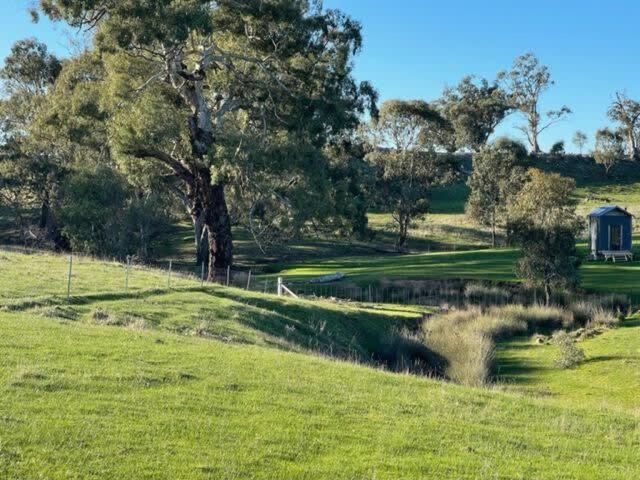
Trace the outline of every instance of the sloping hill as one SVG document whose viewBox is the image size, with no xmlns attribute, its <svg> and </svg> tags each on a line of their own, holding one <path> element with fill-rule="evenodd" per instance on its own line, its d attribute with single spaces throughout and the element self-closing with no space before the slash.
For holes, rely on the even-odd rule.
<svg viewBox="0 0 640 480">
<path fill-rule="evenodd" d="M 640 475 L 637 450 L 640 446 L 639 419 L 630 413 L 562 407 L 514 395 L 466 388 L 268 348 L 154 332 L 57 322 L 23 313 L 1 313 L 0 318 L 2 357 L 0 368 L 0 477 L 11 478 L 89 479 L 94 478 L 267 478 L 391 478 L 565 478 L 630 479 Z"/>
<path fill-rule="evenodd" d="M 429 309 L 418 307 L 396 307 L 387 305 L 363 306 L 320 300 L 309 302 L 206 284 L 202 287 L 198 280 L 173 274 L 169 288 L 166 271 L 136 267 L 126 274 L 121 264 L 74 257 L 72 268 L 72 295 L 70 301 L 66 299 L 68 267 L 68 257 L 44 253 L 26 254 L 6 252 L 0 252 L 0 308 L 54 319 L 92 324 L 167 331 L 179 334 L 212 338 L 229 342 L 275 346 L 284 350 L 305 351 L 376 364 L 383 363 L 392 368 L 405 368 L 395 363 L 411 362 L 413 357 L 427 354 L 419 344 L 411 348 L 411 340 L 403 340 L 401 331 L 418 329 L 423 316 Z M 399 341 L 408 348 L 406 359 L 397 357 L 395 349 Z M 125 275 L 129 286 L 125 292 Z"/>
<path fill-rule="evenodd" d="M 616 409 L 581 401 L 576 387 L 568 401 L 558 401 L 558 396 L 539 396 L 540 384 L 520 393 L 469 388 L 310 354 L 320 352 L 363 361 L 382 344 L 385 333 L 417 323 L 420 313 L 409 309 L 288 300 L 221 287 L 200 288 L 198 283 L 183 278 L 184 285 L 169 290 L 132 283 L 134 290 L 125 295 L 114 277 L 121 278 L 122 266 L 85 261 L 84 267 L 93 277 L 69 305 L 52 281 L 38 283 L 44 296 L 35 296 L 18 272 L 56 272 L 59 257 L 1 254 L 0 284 L 14 293 L 10 299 L 5 292 L 0 317 L 0 478 L 95 479 L 110 478 L 261 479 L 384 479 L 447 478 L 626 479 L 639 477 L 640 417 L 631 405 L 623 402 Z M 619 377 L 612 377 L 613 393 L 625 391 Z M 147 280 L 162 281 L 162 272 L 146 271 Z M 99 293 L 111 284 L 114 290 Z"/>
</svg>

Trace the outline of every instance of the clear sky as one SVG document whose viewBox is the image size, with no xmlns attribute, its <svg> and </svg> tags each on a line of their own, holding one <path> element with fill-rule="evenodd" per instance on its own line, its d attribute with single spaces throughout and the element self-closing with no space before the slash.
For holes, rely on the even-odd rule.
<svg viewBox="0 0 640 480">
<path fill-rule="evenodd" d="M 539 0 L 535 2 L 512 0 L 324 0 L 326 8 L 339 8 L 363 24 L 364 49 L 356 59 L 356 77 L 372 81 L 384 99 L 395 98 L 419 98 L 430 100 L 437 98 L 445 85 L 455 84 L 465 73 L 493 78 L 497 71 L 508 68 L 515 56 L 528 51 L 534 52 L 550 69 L 556 84 L 543 98 L 543 109 L 554 109 L 566 104 L 575 112 L 570 118 L 546 131 L 540 139 L 544 149 L 557 140 L 564 139 L 571 150 L 570 138 L 577 129 L 585 131 L 591 139 L 595 130 L 607 124 L 606 111 L 615 90 L 624 90 L 633 97 L 640 98 L 640 38 L 638 24 L 640 17 L 640 0 Z M 32 35 L 45 42 L 58 54 L 67 55 L 74 49 L 69 46 L 69 32 L 61 25 L 54 26 L 44 20 L 35 25 L 31 23 L 26 10 L 34 0 L 0 0 L 0 57 L 4 59 L 13 41 Z M 506 120 L 498 133 L 519 136 L 512 126 L 520 121 L 515 115 Z"/>
</svg>

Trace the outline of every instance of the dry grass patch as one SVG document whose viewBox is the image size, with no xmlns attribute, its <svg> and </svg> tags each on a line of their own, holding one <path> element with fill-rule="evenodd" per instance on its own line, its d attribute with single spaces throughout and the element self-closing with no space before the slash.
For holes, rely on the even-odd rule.
<svg viewBox="0 0 640 480">
<path fill-rule="evenodd" d="M 615 313 L 604 308 L 599 304 L 581 301 L 564 308 L 553 306 L 532 305 L 528 306 L 516 304 L 497 307 L 482 308 L 476 306 L 437 315 L 426 320 L 423 327 L 425 345 L 442 359 L 439 368 L 439 373 L 456 382 L 467 385 L 484 385 L 490 381 L 493 354 L 496 340 L 511 338 L 518 335 L 571 330 L 579 326 L 587 326 L 586 330 L 591 331 L 597 328 L 608 328 L 616 325 L 619 320 Z M 542 334 L 533 340 L 537 343 L 546 343 L 546 337 Z"/>
</svg>

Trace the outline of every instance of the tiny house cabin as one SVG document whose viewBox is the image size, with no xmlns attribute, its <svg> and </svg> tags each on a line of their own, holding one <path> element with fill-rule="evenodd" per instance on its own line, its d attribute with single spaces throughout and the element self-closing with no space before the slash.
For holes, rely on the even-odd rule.
<svg viewBox="0 0 640 480">
<path fill-rule="evenodd" d="M 590 243 L 591 253 L 594 259 L 602 257 L 606 260 L 632 260 L 632 221 L 633 217 L 629 212 L 622 208 L 617 206 L 604 206 L 595 209 L 588 215 Z"/>
</svg>

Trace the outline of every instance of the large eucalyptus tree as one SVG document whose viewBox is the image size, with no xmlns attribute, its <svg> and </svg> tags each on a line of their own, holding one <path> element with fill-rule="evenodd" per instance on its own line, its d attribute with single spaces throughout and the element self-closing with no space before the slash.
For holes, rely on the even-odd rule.
<svg viewBox="0 0 640 480">
<path fill-rule="evenodd" d="M 246 150 L 261 133 L 272 155 L 261 160 L 275 168 L 300 156 L 313 157 L 331 139 L 354 127 L 375 93 L 367 83 L 357 85 L 351 75 L 352 57 L 361 46 L 360 26 L 337 10 L 324 11 L 318 1 L 298 0 L 40 0 L 40 9 L 50 17 L 93 32 L 95 47 L 103 56 L 107 73 L 105 91 L 112 118 L 110 141 L 114 156 L 119 157 L 131 168 L 137 167 L 133 159 L 154 164 L 157 176 L 173 176 L 196 227 L 205 238 L 209 255 L 209 278 L 214 277 L 216 269 L 232 265 L 233 249 L 228 198 L 229 176 L 237 158 L 252 154 Z"/>
<path fill-rule="evenodd" d="M 523 115 L 526 123 L 517 127 L 526 136 L 532 153 L 537 154 L 541 152 L 538 139 L 540 134 L 556 123 L 562 120 L 572 113 L 569 107 L 563 106 L 557 110 L 550 110 L 543 114 L 540 110 L 540 98 L 554 84 L 548 67 L 542 64 L 533 53 L 527 53 L 516 57 L 510 70 L 506 72 L 499 72 L 498 77 L 504 84 L 503 88 L 508 92 L 509 102 L 512 107 Z"/>
</svg>

